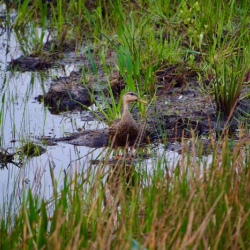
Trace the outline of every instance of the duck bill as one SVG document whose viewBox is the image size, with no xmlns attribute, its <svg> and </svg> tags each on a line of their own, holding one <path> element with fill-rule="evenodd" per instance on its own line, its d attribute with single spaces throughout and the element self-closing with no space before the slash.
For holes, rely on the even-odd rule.
<svg viewBox="0 0 250 250">
<path fill-rule="evenodd" d="M 140 98 L 138 98 L 137 101 L 143 103 L 143 104 L 147 104 L 147 101 L 144 100 Z"/>
</svg>

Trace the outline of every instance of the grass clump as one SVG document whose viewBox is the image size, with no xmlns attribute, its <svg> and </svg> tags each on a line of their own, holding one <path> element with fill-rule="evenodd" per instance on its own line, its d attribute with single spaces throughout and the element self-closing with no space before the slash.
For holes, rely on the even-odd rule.
<svg viewBox="0 0 250 250">
<path fill-rule="evenodd" d="M 45 152 L 46 150 L 41 146 L 31 141 L 30 141 L 25 144 L 25 145 L 20 148 L 19 149 L 19 153 L 23 155 L 25 155 L 29 157 L 39 156 Z"/>
<path fill-rule="evenodd" d="M 137 177 L 137 181 L 130 180 L 127 174 L 121 173 L 127 169 L 124 165 L 117 165 L 113 168 L 105 169 L 105 165 L 99 165 L 98 169 L 90 168 L 87 173 L 75 172 L 70 175 L 66 175 L 60 188 L 55 181 L 51 167 L 51 175 L 53 186 L 53 195 L 48 201 L 37 196 L 30 190 L 23 196 L 18 209 L 14 215 L 8 214 L 8 207 L 3 204 L 1 211 L 0 245 L 2 249 L 18 249 L 25 245 L 27 249 L 48 249 L 52 248 L 63 249 L 92 249 L 96 247 L 100 249 L 131 249 L 131 239 L 147 249 L 237 249 L 248 249 L 250 245 L 248 238 L 249 230 L 249 200 L 248 196 L 249 178 L 249 151 L 248 142 L 244 141 L 246 145 L 237 144 L 232 151 L 226 138 L 221 148 L 214 149 L 211 158 L 194 157 L 198 152 L 183 152 L 176 166 L 169 165 L 164 155 L 154 160 L 150 175 L 145 165 L 129 165 L 131 178 Z M 117 177 L 106 179 L 107 175 Z"/>
<path fill-rule="evenodd" d="M 223 112 L 225 116 L 233 115 L 234 110 L 237 104 L 240 99 L 241 92 L 244 85 L 244 80 L 247 74 L 246 67 L 242 67 L 243 63 L 238 63 L 234 61 L 233 63 L 234 65 L 229 69 L 223 61 L 223 65 L 219 69 L 215 69 L 216 74 L 216 78 L 213 82 L 213 85 L 217 110 Z"/>
<path fill-rule="evenodd" d="M 189 152 L 183 150 L 177 163 L 173 165 L 169 164 L 166 155 L 153 156 L 150 171 L 147 162 L 128 165 L 136 181 L 129 181 L 128 175 L 118 174 L 128 166 L 118 164 L 111 168 L 103 161 L 96 166 L 89 164 L 86 172 L 77 170 L 66 174 L 62 185 L 55 179 L 52 167 L 50 169 L 53 193 L 49 199 L 36 194 L 32 189 L 23 190 L 22 195 L 18 196 L 19 190 L 14 190 L 13 197 L 20 197 L 13 210 L 13 204 L 2 202 L 0 212 L 0 249 L 131 249 L 131 245 L 137 245 L 150 249 L 250 249 L 250 208 L 249 189 L 250 185 L 249 142 L 247 138 L 233 147 L 225 137 L 221 142 L 222 146 L 212 147 L 210 155 L 206 157 L 197 151 L 193 139 L 193 151 Z M 45 30 L 51 26 L 53 35 L 62 43 L 73 37 L 77 42 L 86 39 L 88 43 L 93 43 L 94 52 L 87 48 L 88 58 L 94 74 L 97 76 L 101 66 L 107 76 L 107 84 L 98 79 L 98 85 L 102 85 L 105 90 L 99 91 L 99 100 L 94 101 L 105 121 L 109 122 L 120 115 L 122 95 L 127 90 L 134 90 L 140 97 L 153 94 L 158 90 L 155 82 L 157 70 L 163 61 L 171 65 L 181 61 L 204 72 L 209 66 L 216 77 L 212 82 L 214 95 L 218 109 L 228 115 L 232 113 L 240 97 L 243 86 L 249 79 L 249 24 L 249 4 L 247 0 L 226 2 L 212 0 L 204 1 L 136 1 L 132 3 L 119 1 L 97 1 L 95 6 L 88 8 L 88 1 L 52 1 L 48 3 L 40 0 L 32 2 L 26 0 L 19 3 L 18 15 L 14 26 L 18 27 L 25 26 L 33 17 L 42 28 L 42 34 L 33 39 L 33 43 L 42 44 Z M 115 67 L 125 84 L 118 99 L 111 88 L 110 74 Z M 115 51 L 117 60 L 114 67 L 107 66 L 105 49 L 101 50 L 98 63 L 95 59 L 95 53 L 100 42 L 106 47 Z M 37 152 L 32 145 L 27 144 L 22 151 L 32 155 Z M 106 176 L 114 175 L 115 168 L 118 178 L 114 181 Z M 0 124 L 3 118 L 3 111 L 0 111 Z M 86 72 L 82 71 L 84 84 Z M 106 98 L 105 89 L 110 99 Z"/>
</svg>

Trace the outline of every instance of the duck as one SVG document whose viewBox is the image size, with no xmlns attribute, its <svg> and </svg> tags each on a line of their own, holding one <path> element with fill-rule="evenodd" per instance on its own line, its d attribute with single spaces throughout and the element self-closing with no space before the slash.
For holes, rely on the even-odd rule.
<svg viewBox="0 0 250 250">
<path fill-rule="evenodd" d="M 141 102 L 139 103 L 147 104 L 147 101 L 144 100 L 138 97 L 138 96 L 135 92 L 131 91 L 127 91 L 123 96 L 122 103 L 122 115 L 121 119 L 115 119 L 111 125 L 109 127 L 108 131 L 112 146 L 115 147 L 116 153 L 116 158 L 119 158 L 118 147 L 130 147 L 132 153 L 133 146 L 142 139 L 142 128 L 140 128 L 133 118 L 129 110 L 129 104 L 136 102 Z"/>
</svg>

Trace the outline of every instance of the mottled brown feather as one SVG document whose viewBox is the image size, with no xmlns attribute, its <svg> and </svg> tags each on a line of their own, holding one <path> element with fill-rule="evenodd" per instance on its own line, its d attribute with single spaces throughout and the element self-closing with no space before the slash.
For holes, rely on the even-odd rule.
<svg viewBox="0 0 250 250">
<path fill-rule="evenodd" d="M 123 112 L 122 117 L 121 119 L 115 119 L 109 128 L 109 135 L 111 139 L 111 144 L 116 147 L 133 146 L 138 140 L 140 136 L 140 129 L 131 115 L 127 109 L 126 108 Z M 136 94 L 132 92 L 128 92 L 123 96 L 128 95 L 136 96 L 138 98 Z M 125 105 L 124 100 L 123 98 L 123 105 Z"/>
</svg>

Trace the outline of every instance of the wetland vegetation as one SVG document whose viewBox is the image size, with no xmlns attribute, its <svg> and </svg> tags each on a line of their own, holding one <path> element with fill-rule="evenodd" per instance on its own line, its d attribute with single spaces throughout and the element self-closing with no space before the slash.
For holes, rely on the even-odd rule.
<svg viewBox="0 0 250 250">
<path fill-rule="evenodd" d="M 0 37 L 1 75 L 0 140 L 1 144 L 0 159 L 1 166 L 0 173 L 0 249 L 250 249 L 250 154 L 249 150 L 250 76 L 250 8 L 248 0 L 215 1 L 157 0 L 136 1 L 40 0 L 1 0 L 0 4 L 1 30 Z M 112 121 L 121 116 L 122 95 L 128 90 L 149 101 L 147 105 L 132 105 L 131 110 L 133 116 L 138 123 L 145 124 L 149 132 L 150 144 L 134 150 L 132 160 L 126 157 L 127 148 L 122 148 L 124 155 L 117 159 L 108 139 L 107 128 Z"/>
</svg>

